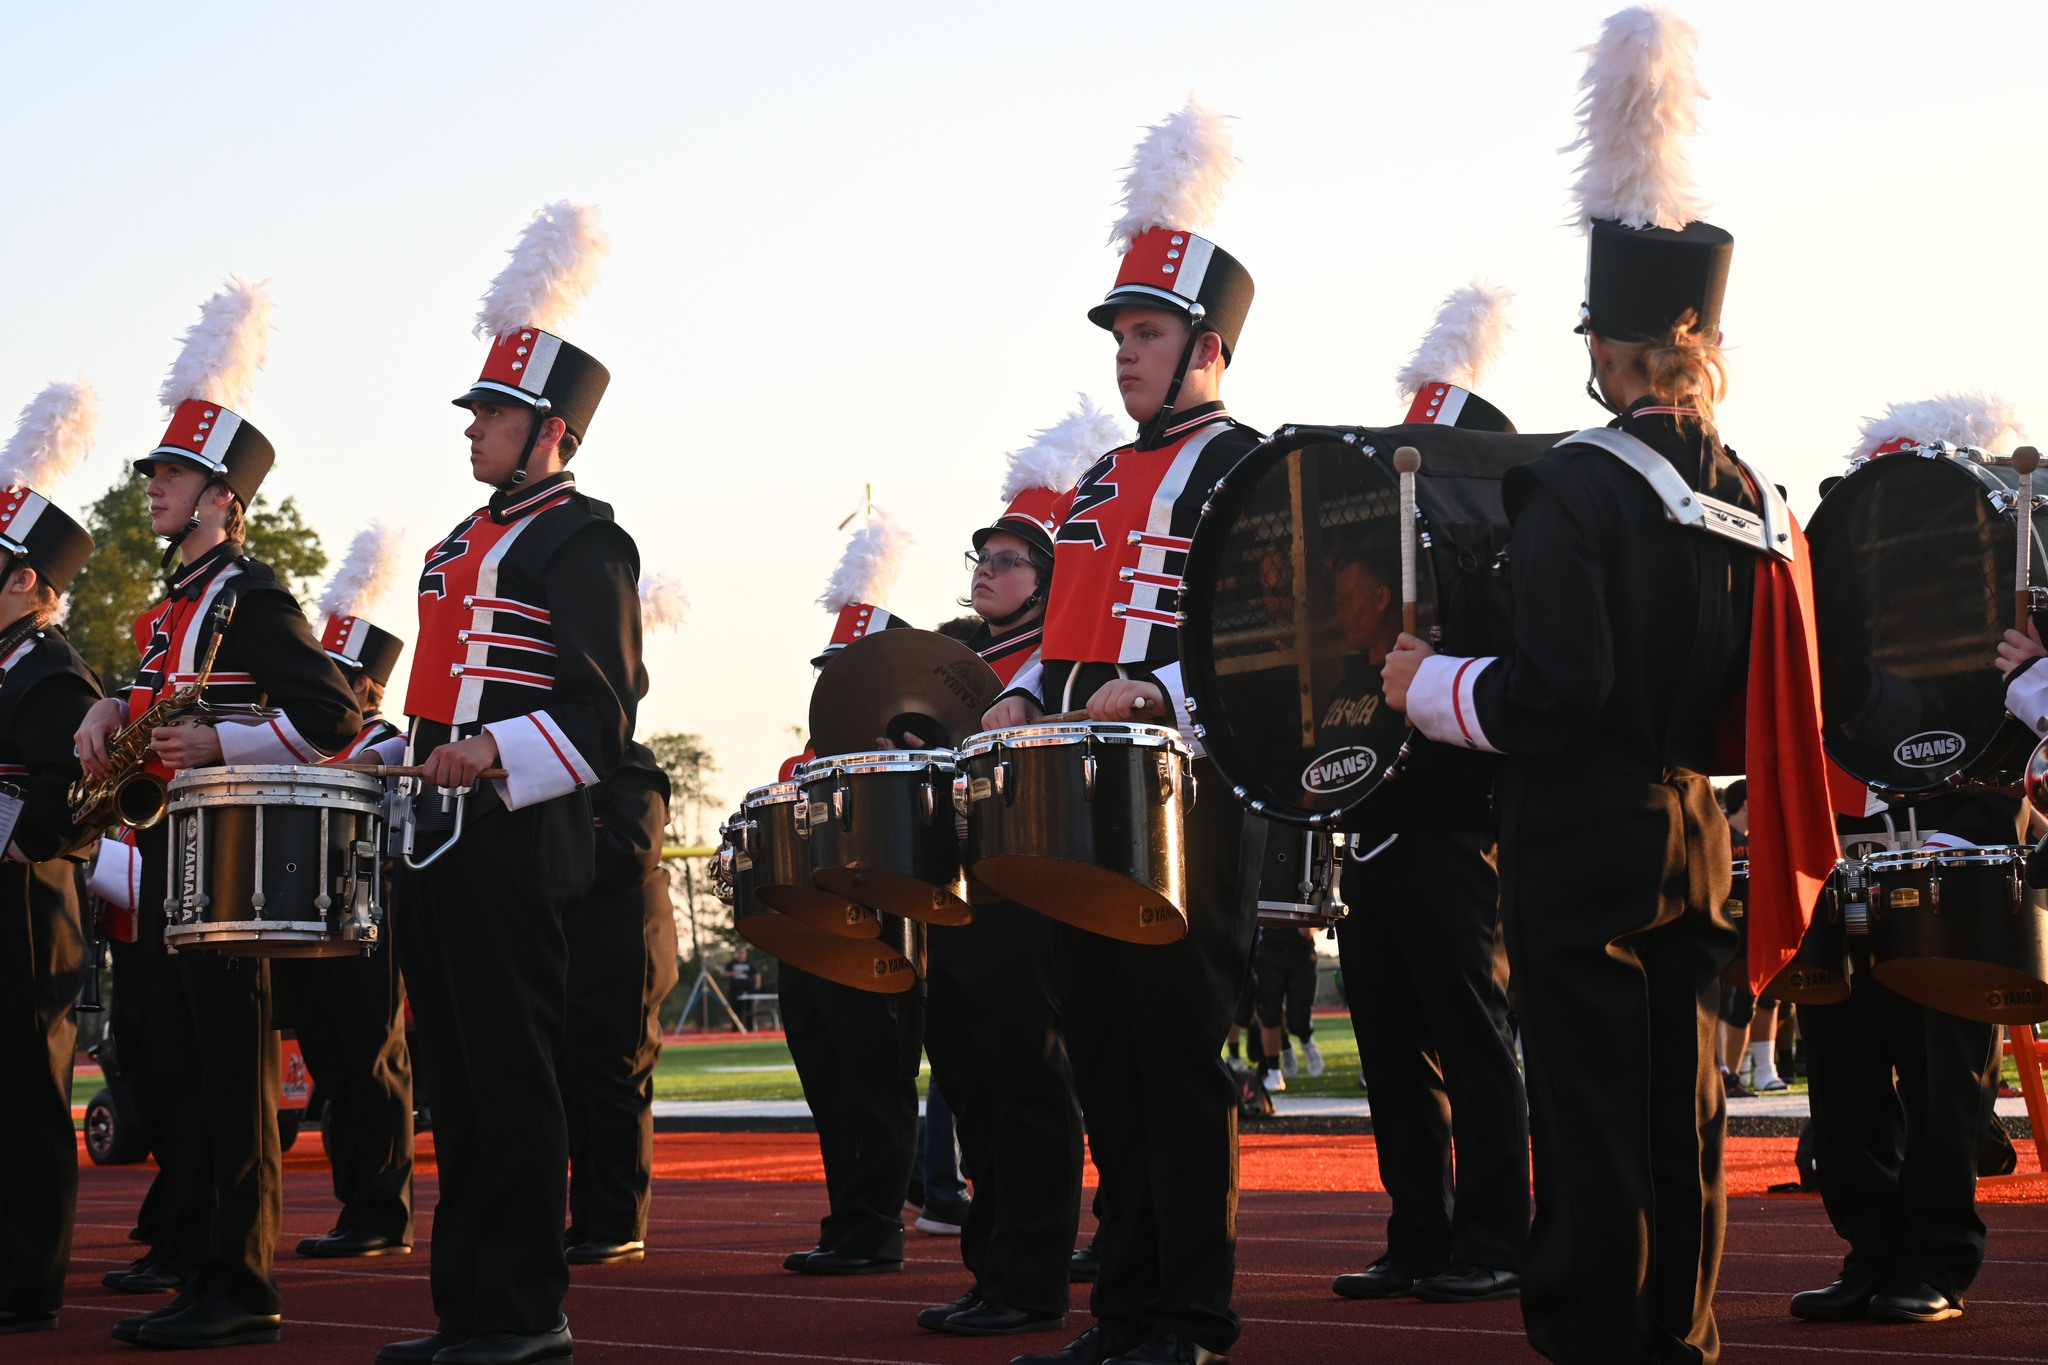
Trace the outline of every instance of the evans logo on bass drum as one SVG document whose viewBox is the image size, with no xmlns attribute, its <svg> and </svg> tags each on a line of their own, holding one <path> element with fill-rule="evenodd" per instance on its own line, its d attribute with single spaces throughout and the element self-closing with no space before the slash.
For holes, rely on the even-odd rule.
<svg viewBox="0 0 2048 1365">
<path fill-rule="evenodd" d="M 1346 790 L 1367 780 L 1378 768 L 1378 756 L 1374 750 L 1361 746 L 1348 746 L 1321 755 L 1312 760 L 1301 774 L 1301 786 L 1307 792 L 1324 795 Z"/>
<path fill-rule="evenodd" d="M 1965 748 L 1963 736 L 1951 731 L 1929 731 L 1911 736 L 1899 742 L 1893 750 L 1893 758 L 1899 765 L 1914 768 L 1933 768 L 1960 758 Z"/>
</svg>

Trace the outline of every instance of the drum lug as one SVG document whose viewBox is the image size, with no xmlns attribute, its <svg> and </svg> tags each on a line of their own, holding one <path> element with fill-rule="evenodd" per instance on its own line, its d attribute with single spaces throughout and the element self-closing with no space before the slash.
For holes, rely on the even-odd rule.
<svg viewBox="0 0 2048 1365">
<path fill-rule="evenodd" d="M 1170 802 L 1174 794 L 1174 786 L 1172 768 L 1168 759 L 1163 753 L 1154 757 L 1156 780 L 1159 798 L 1163 802 Z"/>
<path fill-rule="evenodd" d="M 1930 910 L 1937 916 L 1942 915 L 1941 874 L 1937 871 L 1930 871 L 1928 887 L 1928 900 Z"/>
<path fill-rule="evenodd" d="M 843 831 L 849 831 L 852 823 L 852 794 L 849 786 L 841 785 L 834 789 L 832 800 L 832 809 Z"/>
<path fill-rule="evenodd" d="M 1006 757 L 997 761 L 992 767 L 992 778 L 995 794 L 1003 800 L 1006 806 L 1013 806 L 1015 799 L 1013 762 Z"/>
<path fill-rule="evenodd" d="M 793 822 L 799 837 L 808 840 L 812 830 L 812 803 L 806 799 L 800 799 L 793 804 Z"/>
<path fill-rule="evenodd" d="M 1093 752 L 1084 753 L 1082 767 L 1084 794 L 1084 799 L 1092 802 L 1095 796 L 1098 767 L 1098 762 Z"/>
<path fill-rule="evenodd" d="M 1181 781 L 1183 816 L 1194 809 L 1197 799 L 1198 791 L 1196 778 L 1191 768 L 1184 768 L 1181 775 Z"/>
<path fill-rule="evenodd" d="M 919 789 L 920 808 L 924 821 L 928 826 L 934 824 L 938 806 L 935 782 L 936 769 L 928 767 L 924 779 Z"/>
</svg>

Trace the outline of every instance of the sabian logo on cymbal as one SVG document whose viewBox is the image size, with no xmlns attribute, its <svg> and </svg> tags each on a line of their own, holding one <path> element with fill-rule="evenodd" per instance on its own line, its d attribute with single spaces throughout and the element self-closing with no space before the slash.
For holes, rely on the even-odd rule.
<svg viewBox="0 0 2048 1365">
<path fill-rule="evenodd" d="M 1374 750 L 1361 746 L 1348 746 L 1328 752 L 1313 759 L 1303 771 L 1300 781 L 1304 791 L 1317 794 L 1328 794 L 1348 789 L 1368 779 L 1378 769 L 1378 757 Z"/>
<path fill-rule="evenodd" d="M 1903 766 L 1917 768 L 1932 768 L 1960 758 L 1965 748 L 1963 737 L 1953 731 L 1934 730 L 1913 735 L 1899 742 L 1895 747 L 1893 755 L 1894 761 Z"/>
</svg>

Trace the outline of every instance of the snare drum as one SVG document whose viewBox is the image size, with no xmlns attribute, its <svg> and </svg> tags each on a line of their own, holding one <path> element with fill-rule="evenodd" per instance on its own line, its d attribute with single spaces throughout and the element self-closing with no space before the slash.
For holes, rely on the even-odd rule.
<svg viewBox="0 0 2048 1365">
<path fill-rule="evenodd" d="M 790 966 L 856 989 L 884 994 L 910 991 L 924 972 L 924 926 L 916 922 L 866 911 L 873 929 L 861 938 L 826 931 L 768 907 L 757 894 L 756 877 L 761 868 L 743 850 L 749 816 L 743 810 L 721 827 L 721 844 L 713 876 L 719 898 L 732 906 L 736 930 L 752 944 Z"/>
<path fill-rule="evenodd" d="M 757 787 L 747 793 L 739 823 L 731 838 L 735 869 L 746 874 L 750 893 L 761 905 L 826 933 L 849 938 L 873 939 L 880 933 L 880 917 L 876 911 L 819 888 L 812 882 L 809 846 L 798 830 L 798 810 L 805 800 L 802 786 L 793 780 Z"/>
<path fill-rule="evenodd" d="M 1171 943 L 1186 936 L 1184 819 L 1195 798 L 1189 749 L 1171 728 L 1124 722 L 1060 722 L 1021 726 L 973 735 L 957 752 L 957 797 L 968 815 L 968 870 L 994 895 L 1106 937 L 1139 943 Z"/>
<path fill-rule="evenodd" d="M 169 856 L 165 940 L 169 950 L 205 949 L 230 955 L 268 957 L 322 957 L 351 955 L 374 948 L 382 933 L 381 860 L 386 792 L 382 780 L 368 774 L 317 766 L 255 765 L 196 769 L 169 783 Z"/>
<path fill-rule="evenodd" d="M 1808 525 L 1826 751 L 1843 769 L 1882 794 L 1928 793 L 1970 786 L 2003 787 L 2019 782 L 2035 737 L 2005 712 L 2003 678 L 1991 665 L 2004 628 L 2011 623 L 2016 553 L 2016 476 L 2007 463 L 1945 447 L 1910 448 L 1864 460 L 1826 492 Z M 2038 511 L 2032 582 L 2048 581 Z"/>
<path fill-rule="evenodd" d="M 794 778 L 806 797 L 795 809 L 795 832 L 808 844 L 811 882 L 829 893 L 875 910 L 941 925 L 965 925 L 971 918 L 954 819 L 953 786 L 956 772 L 953 751 L 933 749 L 850 753 L 817 759 L 799 769 Z"/>
<path fill-rule="evenodd" d="M 1245 839 L 1260 856 L 1260 874 L 1255 890 L 1257 919 L 1260 924 L 1332 928 L 1348 914 L 1349 907 L 1342 901 L 1337 882 L 1336 870 L 1344 836 L 1253 818 L 1247 820 Z"/>
<path fill-rule="evenodd" d="M 2034 1023 L 2048 1018 L 2048 891 L 2026 885 L 2027 849 L 2016 845 L 1973 848 L 1938 848 L 1876 854 L 1868 858 L 1871 970 L 1891 990 L 1930 1008 L 1969 1019 L 2002 1024 Z"/>
</svg>

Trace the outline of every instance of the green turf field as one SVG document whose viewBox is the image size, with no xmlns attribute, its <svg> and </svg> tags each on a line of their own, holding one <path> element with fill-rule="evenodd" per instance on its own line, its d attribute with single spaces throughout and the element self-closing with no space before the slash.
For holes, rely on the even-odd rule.
<svg viewBox="0 0 2048 1365">
<path fill-rule="evenodd" d="M 655 1076 L 656 1098 L 667 1100 L 800 1100 L 801 1090 L 786 1044 L 780 1040 L 751 1042 L 736 1034 L 716 1035 L 737 1040 L 672 1045 L 664 1050 Z M 1357 1047 L 1348 1019 L 1339 1014 L 1316 1018 L 1316 1039 L 1327 1063 L 1324 1077 L 1311 1079 L 1304 1073 L 1288 1081 L 1290 1094 L 1350 1096 L 1359 1094 Z"/>
</svg>

